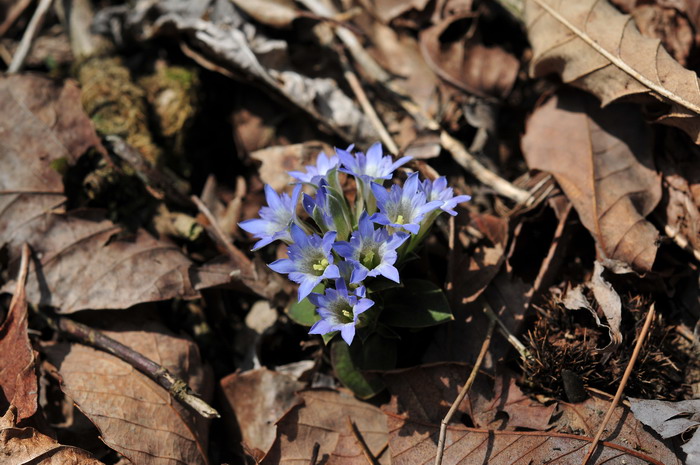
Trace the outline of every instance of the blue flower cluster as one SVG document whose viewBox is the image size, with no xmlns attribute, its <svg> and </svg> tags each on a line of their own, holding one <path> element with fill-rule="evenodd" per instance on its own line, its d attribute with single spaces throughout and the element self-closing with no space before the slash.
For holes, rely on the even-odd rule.
<svg viewBox="0 0 700 465">
<path fill-rule="evenodd" d="M 353 152 L 353 145 L 346 150 L 336 149 L 336 155 L 330 157 L 323 153 L 318 156 L 315 166 L 307 166 L 305 172 L 293 171 L 288 173 L 298 181 L 291 195 L 277 193 L 269 186 L 264 186 L 268 206 L 261 207 L 260 218 L 240 222 L 240 227 L 258 239 L 252 250 L 257 250 L 279 239 L 288 244 L 288 258 L 279 259 L 268 265 L 276 272 L 288 275 L 289 279 L 299 284 L 298 301 L 307 298 L 316 306 L 321 319 L 312 326 L 310 334 L 325 334 L 338 331 L 347 343 L 351 344 L 357 328 L 364 324 L 362 314 L 374 306 L 375 302 L 367 297 L 366 281 L 371 278 L 383 277 L 400 284 L 397 263 L 418 245 L 440 213 L 445 212 L 454 216 L 456 204 L 471 199 L 466 195 L 454 195 L 445 178 L 420 181 L 417 173 L 410 174 L 403 185 L 393 184 L 388 190 L 383 183 L 392 178 L 396 169 L 412 159 L 405 156 L 394 162 L 391 156 L 383 156 L 381 144 L 375 143 L 365 153 Z M 353 177 L 357 188 L 354 202 L 347 201 L 340 183 L 339 172 Z M 312 222 L 302 220 L 297 214 L 299 199 Z M 314 195 L 302 194 L 302 185 L 310 185 Z M 313 293 L 314 288 L 322 283 L 326 286 L 323 294 Z"/>
</svg>

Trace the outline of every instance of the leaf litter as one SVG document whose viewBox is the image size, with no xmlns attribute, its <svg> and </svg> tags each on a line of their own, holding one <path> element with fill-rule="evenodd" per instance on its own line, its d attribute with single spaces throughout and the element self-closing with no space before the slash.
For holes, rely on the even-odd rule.
<svg viewBox="0 0 700 465">
<path fill-rule="evenodd" d="M 80 15 L 47 13 L 19 73 L 2 76 L 0 86 L 0 349 L 7 353 L 0 365 L 0 452 L 14 463 L 432 463 L 443 447 L 442 463 L 583 463 L 618 387 L 624 392 L 587 463 L 698 463 L 696 441 L 698 279 L 700 258 L 698 168 L 698 9 L 690 2 L 423 1 L 346 3 L 341 10 L 316 0 L 248 2 L 219 0 L 98 5 L 76 4 Z M 438 219 L 416 258 L 401 266 L 406 286 L 388 290 L 386 321 L 375 336 L 357 335 L 368 351 L 344 350 L 330 338 L 310 335 L 290 309 L 297 289 L 264 265 L 287 256 L 287 246 L 276 244 L 259 253 L 248 253 L 255 241 L 237 224 L 255 217 L 265 200 L 264 186 L 292 193 L 289 174 L 353 144 L 362 152 L 378 140 L 414 160 L 396 170 L 399 185 L 416 170 L 431 181 L 443 175 L 456 194 L 470 194 L 472 201 L 455 207 L 459 216 Z M 223 415 L 221 420 L 202 417 L 138 368 L 88 338 L 62 331 L 54 322 L 67 317 L 98 330 L 169 371 Z M 32 5 L 16 0 L 3 11 L 0 59 L 7 65 L 19 53 Z M 445 444 L 440 443 L 440 427 L 473 370 L 473 383 L 445 426 Z M 343 194 L 358 202 L 359 187 L 343 174 L 338 185 Z M 653 305 L 657 312 L 645 341 L 640 341 L 641 323 Z M 643 345 L 629 381 L 621 382 L 637 344 Z M 434 312 L 403 317 L 414 305 L 430 306 Z M 485 330 L 495 318 L 496 333 L 485 347 Z M 427 302 L 421 288 L 446 297 Z M 62 418 L 77 405 L 74 421 Z M 317 319 L 312 308 L 303 323 Z"/>
</svg>

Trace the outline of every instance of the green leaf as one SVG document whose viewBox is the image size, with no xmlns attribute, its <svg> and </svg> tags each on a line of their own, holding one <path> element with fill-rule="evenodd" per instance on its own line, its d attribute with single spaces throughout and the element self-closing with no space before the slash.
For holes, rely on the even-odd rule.
<svg viewBox="0 0 700 465">
<path fill-rule="evenodd" d="M 360 355 L 355 353 L 362 349 L 357 340 L 351 349 L 343 339 L 336 339 L 331 346 L 331 361 L 336 375 L 339 380 L 358 397 L 362 399 L 368 399 L 385 389 L 385 385 L 378 375 L 367 373 L 362 373 L 356 362 Z"/>
<path fill-rule="evenodd" d="M 432 326 L 447 322 L 454 319 L 446 297 L 441 288 L 429 281 L 417 279 L 409 279 L 404 282 L 404 287 L 400 289 L 391 289 L 384 293 L 384 311 L 380 318 L 383 323 L 396 327 L 409 328 L 420 328 Z"/>
<path fill-rule="evenodd" d="M 396 366 L 398 352 L 397 343 L 397 339 L 390 339 L 382 336 L 376 333 L 372 333 L 362 345 L 362 353 L 363 359 L 360 364 L 363 369 L 368 370 L 380 370 L 385 371 L 394 369 Z"/>
<path fill-rule="evenodd" d="M 296 323 L 305 326 L 310 327 L 321 318 L 316 311 L 316 307 L 305 297 L 301 302 L 294 302 L 288 307 L 287 312 L 288 316 Z M 325 286 L 322 282 L 312 289 L 316 293 L 323 294 Z"/>
</svg>

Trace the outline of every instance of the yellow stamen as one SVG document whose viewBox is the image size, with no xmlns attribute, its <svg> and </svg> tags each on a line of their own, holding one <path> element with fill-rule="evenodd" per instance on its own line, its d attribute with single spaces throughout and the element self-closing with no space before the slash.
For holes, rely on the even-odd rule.
<svg viewBox="0 0 700 465">
<path fill-rule="evenodd" d="M 403 215 L 398 215 L 396 220 L 395 223 L 396 224 L 403 225 L 404 223 L 404 219 Z"/>
<path fill-rule="evenodd" d="M 324 271 L 328 266 L 329 265 L 329 261 L 325 258 L 324 258 L 317 263 L 318 264 L 314 264 L 313 263 L 312 268 L 317 271 Z"/>
<path fill-rule="evenodd" d="M 342 310 L 341 312 L 346 318 L 351 319 L 352 319 L 353 315 L 352 314 L 349 310 Z"/>
</svg>

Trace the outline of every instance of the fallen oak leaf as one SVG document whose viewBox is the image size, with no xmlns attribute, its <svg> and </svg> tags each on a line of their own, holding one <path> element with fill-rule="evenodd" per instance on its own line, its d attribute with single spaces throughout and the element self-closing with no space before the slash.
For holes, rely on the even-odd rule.
<svg viewBox="0 0 700 465">
<path fill-rule="evenodd" d="M 149 465 L 163 465 L 177 463 L 208 465 L 206 446 L 208 421 L 185 408 L 172 398 L 168 392 L 130 365 L 110 354 L 79 344 L 61 343 L 44 347 L 48 361 L 56 368 L 64 392 L 99 429 L 104 443 L 135 463 Z M 109 336 L 152 359 L 185 381 L 205 398 L 210 395 L 211 385 L 208 371 L 202 366 L 196 345 L 188 340 L 173 336 L 161 325 L 154 323 L 139 324 L 139 331 L 121 323 L 111 324 L 114 331 L 103 331 Z"/>
<path fill-rule="evenodd" d="M 606 1 L 590 0 L 579 2 L 566 2 L 559 0 L 526 0 L 524 16 L 534 54 L 530 72 L 537 78 L 552 73 L 560 75 L 563 81 L 590 92 L 599 97 L 602 106 L 625 97 L 636 96 L 648 103 L 664 103 L 669 106 L 655 121 L 682 128 L 696 143 L 700 143 L 700 88 L 697 75 L 676 62 L 661 45 L 659 40 L 642 36 L 630 16 L 622 14 Z"/>
</svg>

